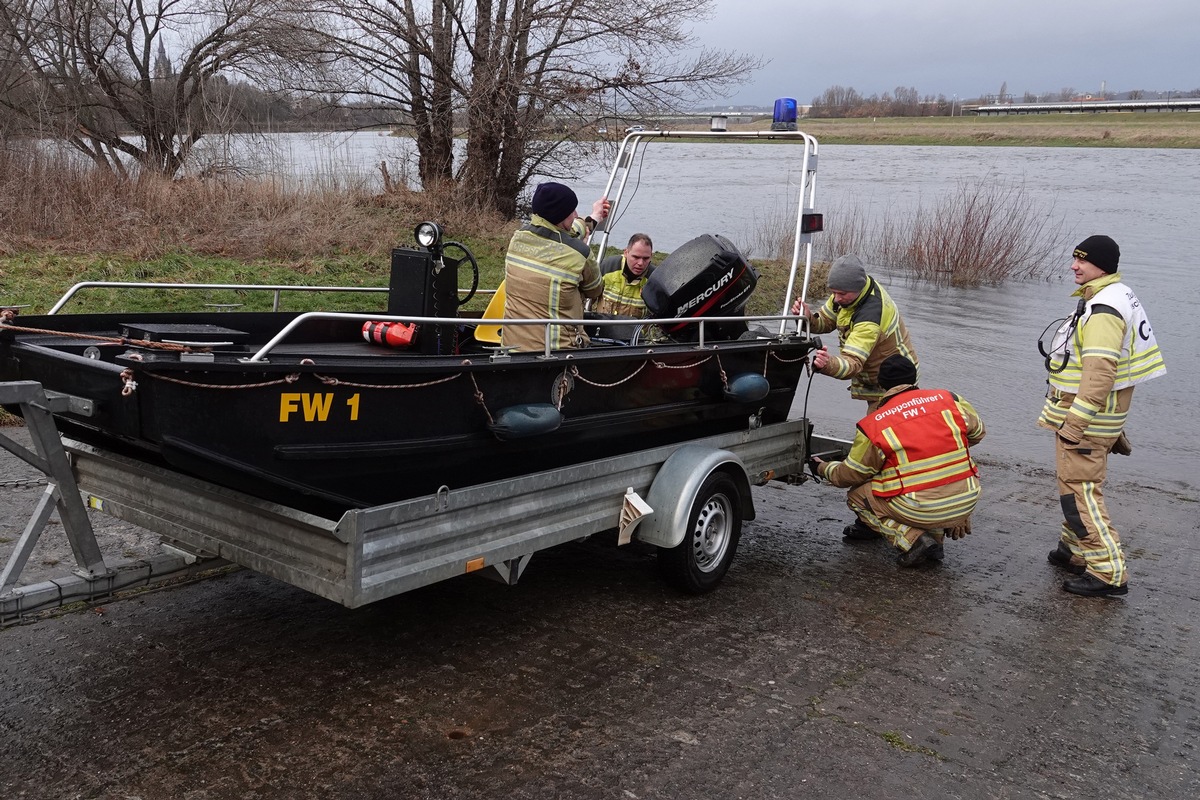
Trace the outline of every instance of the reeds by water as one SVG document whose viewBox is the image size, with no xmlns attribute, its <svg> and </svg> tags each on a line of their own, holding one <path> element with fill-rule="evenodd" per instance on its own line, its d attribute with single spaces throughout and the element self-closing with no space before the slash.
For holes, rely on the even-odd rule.
<svg viewBox="0 0 1200 800">
<path fill-rule="evenodd" d="M 1061 268 L 1067 242 L 1064 221 L 1054 214 L 1053 207 L 1034 201 L 1020 184 L 990 181 L 975 183 L 961 182 L 954 191 L 908 212 L 890 212 L 875 218 L 851 201 L 825 209 L 825 230 L 813 238 L 815 256 L 825 262 L 847 253 L 855 253 L 870 264 L 895 270 L 913 278 L 939 285 L 971 286 L 1000 284 L 1012 280 L 1043 279 Z M 756 219 L 746 239 L 755 256 L 789 261 L 794 243 L 794 216 L 775 209 Z"/>
<path fill-rule="evenodd" d="M 330 174 L 308 184 L 287 184 L 269 177 L 235 175 L 169 180 L 148 176 L 128 181 L 79 161 L 27 147 L 0 147 L 0 256 L 31 252 L 81 254 L 110 253 L 133 259 L 151 259 L 182 252 L 254 263 L 273 260 L 312 275 L 323 259 L 364 256 L 383 264 L 391 247 L 406 240 L 416 222 L 432 218 L 482 248 L 484 257 L 502 253 L 513 223 L 480 216 L 453 193 L 411 192 L 400 181 L 381 193 L 359 177 Z M 960 183 L 955 190 L 906 214 L 894 211 L 877 218 L 852 202 L 825 209 L 826 230 L 813 238 L 818 259 L 828 260 L 853 251 L 872 264 L 903 271 L 912 277 L 944 285 L 977 285 L 1043 277 L 1059 267 L 1065 247 L 1063 225 L 1045 205 L 1033 201 L 1021 185 L 992 182 Z M 780 209 L 755 220 L 741 241 L 755 258 L 790 261 L 795 219 Z"/>
</svg>

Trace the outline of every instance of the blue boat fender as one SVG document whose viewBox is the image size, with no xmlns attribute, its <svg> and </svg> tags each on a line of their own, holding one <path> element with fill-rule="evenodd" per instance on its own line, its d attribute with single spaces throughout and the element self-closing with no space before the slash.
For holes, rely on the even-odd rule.
<svg viewBox="0 0 1200 800">
<path fill-rule="evenodd" d="M 724 393 L 726 399 L 737 403 L 751 403 L 759 401 L 766 397 L 770 390 L 770 383 L 766 377 L 757 373 L 743 373 L 733 377 L 728 383 Z"/>
<path fill-rule="evenodd" d="M 489 428 L 499 440 L 511 440 L 549 433 L 558 429 L 564 419 L 558 408 L 548 403 L 529 403 L 506 407 L 495 414 Z"/>
</svg>

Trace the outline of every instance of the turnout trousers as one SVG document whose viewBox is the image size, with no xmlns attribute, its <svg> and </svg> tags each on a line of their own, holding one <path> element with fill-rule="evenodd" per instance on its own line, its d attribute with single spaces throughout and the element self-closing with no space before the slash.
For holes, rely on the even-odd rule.
<svg viewBox="0 0 1200 800">
<path fill-rule="evenodd" d="M 970 510 L 965 513 L 943 518 L 921 520 L 903 506 L 898 498 L 880 498 L 871 491 L 870 483 L 866 483 L 848 490 L 846 503 L 860 520 L 878 532 L 899 550 L 907 552 L 923 533 L 928 533 L 940 544 L 944 539 L 944 529 L 968 525 L 975 502 L 970 502 Z M 978 480 L 971 477 L 970 484 L 978 493 Z M 962 481 L 965 486 L 969 481 Z"/>
<path fill-rule="evenodd" d="M 1124 585 L 1127 581 L 1126 565 L 1117 530 L 1113 527 L 1105 505 L 1102 489 L 1106 476 L 1108 454 L 1117 440 L 1085 437 L 1077 444 L 1072 444 L 1055 435 L 1057 482 L 1064 519 L 1060 534 L 1061 540 L 1070 548 L 1074 560 L 1081 559 L 1086 563 L 1087 572 L 1110 585 Z"/>
</svg>

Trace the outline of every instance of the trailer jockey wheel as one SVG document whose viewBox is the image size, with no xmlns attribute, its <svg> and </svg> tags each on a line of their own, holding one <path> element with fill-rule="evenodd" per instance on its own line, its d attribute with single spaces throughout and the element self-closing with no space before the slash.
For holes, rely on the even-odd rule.
<svg viewBox="0 0 1200 800">
<path fill-rule="evenodd" d="M 442 256 L 444 261 L 454 265 L 457 273 L 457 266 L 466 260 L 471 264 L 473 277 L 472 285 L 466 296 L 458 299 L 458 305 L 462 306 L 468 303 L 475 295 L 479 285 L 480 275 L 479 265 L 473 253 L 462 243 L 454 241 L 442 243 Z M 453 258 L 445 252 L 454 247 L 464 254 L 461 258 Z"/>
<path fill-rule="evenodd" d="M 722 580 L 734 557 L 740 537 L 742 520 L 741 498 L 733 478 L 722 472 L 714 472 L 706 478 L 697 495 L 688 518 L 688 525 L 683 541 L 675 547 L 658 549 L 658 567 L 665 580 L 675 588 L 691 594 L 701 594 L 712 590 Z"/>
</svg>

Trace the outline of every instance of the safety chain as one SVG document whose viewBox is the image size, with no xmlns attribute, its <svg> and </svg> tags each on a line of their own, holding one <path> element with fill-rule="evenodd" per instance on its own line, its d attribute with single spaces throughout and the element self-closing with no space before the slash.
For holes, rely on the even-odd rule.
<svg viewBox="0 0 1200 800">
<path fill-rule="evenodd" d="M 131 368 L 124 368 L 120 374 L 119 377 L 123 384 L 121 394 L 124 398 L 130 396 L 137 389 L 137 383 L 134 379 L 134 374 Z"/>
<path fill-rule="evenodd" d="M 809 354 L 796 358 L 786 359 L 779 356 L 776 351 L 770 351 L 769 353 L 770 357 L 782 363 L 795 363 L 799 361 L 803 361 L 809 358 Z"/>
<path fill-rule="evenodd" d="M 44 485 L 48 484 L 48 478 L 44 477 L 34 477 L 36 478 L 16 479 L 0 481 L 0 488 L 10 488 L 14 489 L 21 488 L 27 488 Z"/>
<path fill-rule="evenodd" d="M 9 324 L 14 315 L 9 314 L 10 309 L 5 309 L 0 315 L 0 326 L 12 331 L 53 335 L 67 338 L 102 342 L 177 352 L 195 352 L 191 346 L 123 337 L 113 337 L 36 328 Z M 204 351 L 210 348 L 201 348 L 200 352 Z"/>
</svg>

